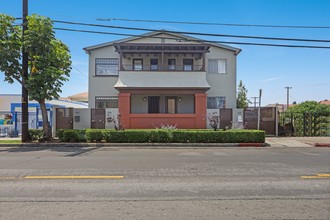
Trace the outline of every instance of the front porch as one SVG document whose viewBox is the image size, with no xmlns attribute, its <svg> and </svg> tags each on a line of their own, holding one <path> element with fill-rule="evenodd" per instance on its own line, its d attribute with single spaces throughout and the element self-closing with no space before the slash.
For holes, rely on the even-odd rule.
<svg viewBox="0 0 330 220">
<path fill-rule="evenodd" d="M 127 91 L 119 93 L 119 112 L 121 117 L 121 121 L 125 128 L 130 129 L 138 128 L 139 129 L 158 128 L 162 125 L 176 125 L 177 128 L 186 129 L 202 129 L 206 128 L 206 122 L 205 118 L 206 114 L 206 94 L 202 91 L 175 91 L 171 90 L 165 91 L 157 90 L 149 91 L 141 90 L 139 91 Z"/>
</svg>

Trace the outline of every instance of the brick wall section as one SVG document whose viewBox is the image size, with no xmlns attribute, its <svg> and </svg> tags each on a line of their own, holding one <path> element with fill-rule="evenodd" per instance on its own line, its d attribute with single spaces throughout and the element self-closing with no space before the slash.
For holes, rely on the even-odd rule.
<svg viewBox="0 0 330 220">
<path fill-rule="evenodd" d="M 195 96 L 195 106 L 196 124 L 196 128 L 202 129 L 206 128 L 206 119 L 205 119 L 207 112 L 207 95 L 204 93 L 196 93 Z"/>
<path fill-rule="evenodd" d="M 129 93 L 119 93 L 119 97 L 118 102 L 119 113 L 121 117 L 121 121 L 125 129 L 126 128 L 130 128 L 130 98 L 131 94 Z"/>
</svg>

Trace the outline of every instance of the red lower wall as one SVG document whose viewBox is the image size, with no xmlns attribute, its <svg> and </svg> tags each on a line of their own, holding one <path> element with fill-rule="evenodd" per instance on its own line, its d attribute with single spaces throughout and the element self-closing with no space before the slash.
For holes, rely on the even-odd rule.
<svg viewBox="0 0 330 220">
<path fill-rule="evenodd" d="M 121 117 L 121 121 L 123 125 L 126 129 L 142 128 L 146 129 L 160 127 L 162 124 L 167 125 L 176 125 L 177 128 L 192 128 L 202 129 L 206 128 L 206 119 L 205 121 L 206 113 L 206 93 L 195 93 L 195 114 L 130 114 L 130 93 L 119 93 L 119 112 Z"/>
<path fill-rule="evenodd" d="M 162 124 L 167 125 L 176 125 L 177 128 L 182 128 L 180 129 L 189 128 L 199 128 L 197 127 L 196 126 L 196 118 L 195 114 L 131 114 L 129 115 L 130 123 L 130 128 L 137 128 L 141 129 L 154 128 L 160 128 Z M 204 128 L 206 127 L 201 127 Z"/>
</svg>

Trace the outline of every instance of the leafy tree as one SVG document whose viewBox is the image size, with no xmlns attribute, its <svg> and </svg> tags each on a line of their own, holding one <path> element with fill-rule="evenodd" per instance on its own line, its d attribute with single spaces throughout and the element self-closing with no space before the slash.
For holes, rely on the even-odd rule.
<svg viewBox="0 0 330 220">
<path fill-rule="evenodd" d="M 247 105 L 251 102 L 247 99 L 247 94 L 248 90 L 246 89 L 244 84 L 243 83 L 241 79 L 238 86 L 237 100 L 236 98 L 237 108 L 245 108 L 249 106 Z"/>
<path fill-rule="evenodd" d="M 68 47 L 59 40 L 55 38 L 52 21 L 48 18 L 37 15 L 28 16 L 28 29 L 24 33 L 24 40 L 21 36 L 22 30 L 20 26 L 14 26 L 15 18 L 0 13 L 0 71 L 5 74 L 5 81 L 12 83 L 16 80 L 24 86 L 29 91 L 29 100 L 36 100 L 40 105 L 43 121 L 44 140 L 50 140 L 52 137 L 51 128 L 48 119 L 45 102 L 47 100 L 51 100 L 59 97 L 63 83 L 68 80 L 69 75 L 71 68 L 71 59 Z M 23 75 L 21 60 L 21 56 L 22 46 L 29 55 L 29 76 L 23 83 L 22 79 Z"/>
<path fill-rule="evenodd" d="M 309 135 L 318 136 L 325 135 L 329 135 L 330 110 L 330 106 L 324 105 L 326 104 L 321 104 L 315 101 L 306 101 L 299 104 L 295 105 L 291 107 L 286 111 L 285 116 L 293 119 L 296 125 L 296 135 L 301 136 L 304 134 L 303 126 L 298 126 L 299 124 L 303 125 L 305 122 L 305 127 L 309 129 Z"/>
<path fill-rule="evenodd" d="M 330 106 L 324 105 L 326 104 L 321 104 L 315 101 L 306 101 L 299 104 L 295 105 L 291 107 L 287 110 L 289 112 L 298 113 L 311 113 L 319 115 L 329 116 L 330 114 Z"/>
</svg>

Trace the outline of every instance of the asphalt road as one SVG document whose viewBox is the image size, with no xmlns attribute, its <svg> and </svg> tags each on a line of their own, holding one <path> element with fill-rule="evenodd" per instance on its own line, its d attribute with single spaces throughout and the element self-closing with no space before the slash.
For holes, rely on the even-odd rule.
<svg viewBox="0 0 330 220">
<path fill-rule="evenodd" d="M 330 148 L 278 148 L 216 148 L 200 149 L 194 148 L 164 149 L 104 148 L 18 148 L 0 148 L 0 219 L 196 219 L 330 219 Z"/>
</svg>

